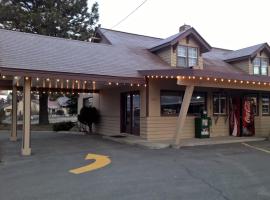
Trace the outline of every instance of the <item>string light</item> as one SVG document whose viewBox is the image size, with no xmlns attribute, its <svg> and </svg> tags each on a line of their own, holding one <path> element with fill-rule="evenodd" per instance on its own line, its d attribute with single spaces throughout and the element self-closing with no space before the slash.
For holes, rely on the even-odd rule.
<svg viewBox="0 0 270 200">
<path fill-rule="evenodd" d="M 215 79 L 214 77 L 214 81 L 217 81 L 216 77 Z"/>
<path fill-rule="evenodd" d="M 194 79 L 195 79 L 195 76 L 191 77 Z"/>
<path fill-rule="evenodd" d="M 39 81 L 39 78 L 37 76 L 36 81 Z"/>
<path fill-rule="evenodd" d="M 201 77 L 198 79 L 202 80 L 204 78 Z"/>
<path fill-rule="evenodd" d="M 222 82 L 225 80 L 222 78 L 221 81 Z"/>
<path fill-rule="evenodd" d="M 50 79 L 48 78 L 45 80 L 50 81 Z"/>
<path fill-rule="evenodd" d="M 249 81 L 246 81 L 247 84 L 249 84 Z"/>
<path fill-rule="evenodd" d="M 228 80 L 229 84 L 231 81 L 229 78 Z"/>
<path fill-rule="evenodd" d="M 207 77 L 207 81 L 211 80 L 209 79 L 211 78 Z"/>
<path fill-rule="evenodd" d="M 107 84 L 111 85 L 113 83 L 110 82 Z"/>
<path fill-rule="evenodd" d="M 4 79 L 7 77 L 4 75 L 1 77 Z"/>
<path fill-rule="evenodd" d="M 237 80 L 234 80 L 234 83 L 237 83 Z"/>
<path fill-rule="evenodd" d="M 243 82 L 241 79 L 240 83 L 242 84 Z"/>
</svg>

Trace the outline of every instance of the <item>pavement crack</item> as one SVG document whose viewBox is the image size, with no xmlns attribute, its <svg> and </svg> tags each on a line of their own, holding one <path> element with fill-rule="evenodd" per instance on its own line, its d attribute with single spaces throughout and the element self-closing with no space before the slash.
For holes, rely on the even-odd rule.
<svg viewBox="0 0 270 200">
<path fill-rule="evenodd" d="M 218 192 L 219 196 L 223 197 L 226 200 L 230 200 L 223 192 L 223 191 L 216 187 L 212 184 L 203 178 L 194 174 L 192 170 L 189 169 L 185 166 L 182 167 L 186 170 L 186 171 L 191 177 L 200 181 L 205 184 L 210 188 L 217 192 Z"/>
</svg>

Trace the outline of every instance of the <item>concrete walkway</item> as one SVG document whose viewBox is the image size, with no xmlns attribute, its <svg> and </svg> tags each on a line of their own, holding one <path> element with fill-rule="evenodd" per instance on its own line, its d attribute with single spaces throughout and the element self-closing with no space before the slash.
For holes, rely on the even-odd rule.
<svg viewBox="0 0 270 200">
<path fill-rule="evenodd" d="M 189 147 L 194 146 L 209 145 L 225 144 L 236 143 L 241 143 L 248 142 L 263 141 L 267 139 L 268 138 L 262 137 L 241 137 L 225 136 L 223 137 L 217 137 L 200 139 L 198 138 L 182 139 L 180 143 L 179 147 Z M 117 136 L 103 136 L 103 138 L 113 141 L 121 143 L 140 146 L 152 149 L 162 149 L 167 148 L 172 146 L 172 141 L 147 141 L 146 139 L 140 138 L 141 137 L 125 134 Z"/>
</svg>

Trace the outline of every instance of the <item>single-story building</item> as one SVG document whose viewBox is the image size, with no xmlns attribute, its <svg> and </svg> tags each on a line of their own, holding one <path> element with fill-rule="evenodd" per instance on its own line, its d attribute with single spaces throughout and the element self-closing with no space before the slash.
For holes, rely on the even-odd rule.
<svg viewBox="0 0 270 200">
<path fill-rule="evenodd" d="M 4 30 L 0 30 L 0 71 L 1 75 L 0 87 L 5 88 L 12 87 L 14 95 L 17 90 L 23 89 L 25 102 L 29 102 L 30 98 L 30 92 L 68 92 L 93 93 L 92 102 L 100 111 L 102 119 L 96 130 L 99 133 L 111 135 L 122 133 L 132 134 L 145 139 L 153 141 L 166 140 L 177 146 L 182 138 L 191 138 L 195 136 L 195 118 L 201 115 L 202 111 L 207 111 L 207 115 L 212 119 L 210 130 L 210 137 L 225 136 L 267 136 L 270 132 L 270 73 L 269 66 L 270 48 L 267 43 L 259 44 L 237 50 L 233 50 L 211 47 L 203 37 L 191 26 L 183 25 L 176 34 L 165 39 L 123 32 L 98 27 L 92 42 L 85 42 Z M 25 121 L 22 154 L 27 155 L 31 154 L 30 141 L 30 107 L 24 103 L 24 117 Z M 11 139 L 15 140 L 17 136 L 15 125 L 11 132 Z M 14 124 L 16 124 L 16 118 L 14 114 Z M 16 99 L 16 95 L 12 96 Z"/>
</svg>

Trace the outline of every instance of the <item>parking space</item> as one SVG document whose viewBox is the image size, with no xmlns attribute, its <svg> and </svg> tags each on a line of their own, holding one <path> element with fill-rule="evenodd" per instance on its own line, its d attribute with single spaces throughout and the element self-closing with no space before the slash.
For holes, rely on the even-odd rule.
<svg viewBox="0 0 270 200">
<path fill-rule="evenodd" d="M 0 199 L 10 200 L 25 199 L 65 199 L 130 199 L 204 199 L 208 200 L 215 199 L 270 199 L 270 179 L 269 175 L 270 163 L 270 154 L 241 144 L 231 144 L 210 146 L 190 147 L 179 149 L 170 149 L 152 150 L 140 147 L 121 144 L 103 139 L 99 136 L 87 136 L 45 132 L 39 133 L 33 132 L 32 137 L 33 156 L 21 157 L 19 149 L 21 148 L 20 141 L 13 143 L 8 141 L 8 134 L 0 133 L 1 158 L 0 167 Z M 88 153 L 103 155 L 110 157 L 111 163 L 97 170 L 77 175 L 70 173 L 69 170 L 89 164 L 94 161 L 84 159 Z M 270 145 L 269 141 L 249 143 L 250 145 L 270 150 Z"/>
</svg>

